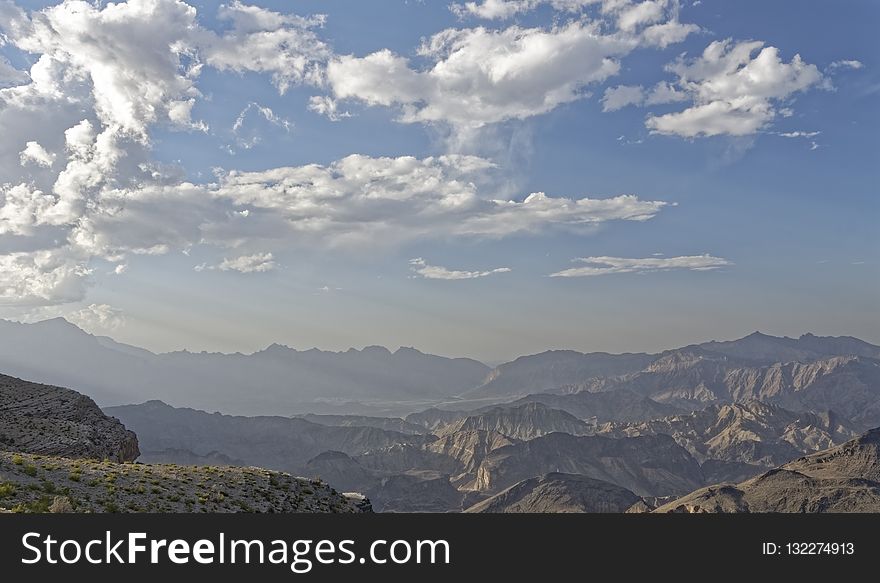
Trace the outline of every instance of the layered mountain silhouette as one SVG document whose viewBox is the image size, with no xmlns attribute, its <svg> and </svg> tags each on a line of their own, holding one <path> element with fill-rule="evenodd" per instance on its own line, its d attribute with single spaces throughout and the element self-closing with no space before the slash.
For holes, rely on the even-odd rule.
<svg viewBox="0 0 880 583">
<path fill-rule="evenodd" d="M 89 334 L 60 318 L 31 324 L 24 324 L 0 320 L 0 370 L 13 375 L 55 385 L 76 387 L 104 406 L 140 402 L 146 399 L 163 400 L 179 406 L 203 406 L 238 414 L 298 414 L 305 408 L 317 413 L 322 406 L 329 411 L 336 402 L 366 401 L 375 402 L 401 402 L 450 397 L 478 386 L 490 370 L 476 360 L 429 355 L 411 348 L 401 348 L 393 352 L 378 346 L 340 352 L 313 350 L 299 351 L 276 344 L 253 354 L 231 354 L 179 352 L 158 354 Z"/>
<path fill-rule="evenodd" d="M 766 512 L 874 511 L 877 488 L 876 426 L 880 426 L 880 348 L 852 337 L 776 337 L 755 333 L 738 340 L 695 344 L 652 355 L 553 351 L 520 358 L 491 370 L 474 360 L 437 357 L 406 348 L 392 352 L 380 346 L 342 352 L 298 351 L 275 344 L 255 354 L 153 353 L 86 333 L 62 319 L 33 324 L 0 323 L 0 371 L 32 375 L 32 380 L 70 386 L 81 392 L 0 376 L 0 472 L 0 480 L 9 480 L 23 509 L 44 510 L 47 493 L 36 495 L 39 485 L 88 466 L 93 481 L 118 472 L 113 465 L 136 459 L 168 475 L 168 496 L 160 503 L 127 496 L 98 505 L 81 483 L 64 486 L 71 500 L 93 500 L 81 509 L 107 512 L 120 503 L 144 511 L 233 511 L 237 508 L 207 492 L 187 490 L 186 485 L 215 471 L 232 485 L 245 510 L 353 511 L 368 507 L 384 512 Z M 281 494 L 253 500 L 244 485 L 264 479 L 299 493 L 294 501 Z M 361 498 L 335 497 L 333 489 L 361 493 Z M 317 501 L 302 495 L 327 485 Z M 139 489 L 134 477 L 126 492 Z M 103 412 L 90 397 L 101 399 Z"/>
</svg>

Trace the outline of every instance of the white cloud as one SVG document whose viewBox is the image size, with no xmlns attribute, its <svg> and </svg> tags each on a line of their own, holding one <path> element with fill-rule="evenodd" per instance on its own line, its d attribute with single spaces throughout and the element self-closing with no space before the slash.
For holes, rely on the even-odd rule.
<svg viewBox="0 0 880 583">
<path fill-rule="evenodd" d="M 482 27 L 444 30 L 425 40 L 419 50 L 419 56 L 429 63 L 425 68 L 414 68 L 407 58 L 386 49 L 361 57 L 341 56 L 331 59 L 327 66 L 326 81 L 333 95 L 314 98 L 312 110 L 333 116 L 339 101 L 352 100 L 371 106 L 393 107 L 399 111 L 398 121 L 405 123 L 446 123 L 461 131 L 514 119 L 524 119 L 543 114 L 588 95 L 587 88 L 617 74 L 620 68 L 620 60 L 639 46 L 664 47 L 681 41 L 700 27 L 678 22 L 678 0 L 485 0 L 452 6 L 457 15 L 501 20 L 546 4 L 559 11 L 578 12 L 592 5 L 599 9 L 595 17 L 576 17 L 548 28 L 527 28 L 512 26 L 497 30 Z"/>
<path fill-rule="evenodd" d="M 601 3 L 603 0 L 482 0 L 481 2 L 469 1 L 462 4 L 453 4 L 450 9 L 461 18 L 468 16 L 473 16 L 485 19 L 508 19 L 518 14 L 531 11 L 543 4 L 552 6 L 555 10 L 573 12 L 581 10 L 588 6 Z"/>
<path fill-rule="evenodd" d="M 822 133 L 819 131 L 793 131 L 789 132 L 777 132 L 775 135 L 786 138 L 809 138 L 816 137 Z"/>
<path fill-rule="evenodd" d="M 84 259 L 76 256 L 64 249 L 32 251 L 0 254 L 0 305 L 47 305 L 64 303 L 81 299 L 84 293 L 87 278 L 91 272 L 88 268 Z"/>
<path fill-rule="evenodd" d="M 420 55 L 434 63 L 426 70 L 414 70 L 407 59 L 386 49 L 363 57 L 345 56 L 334 58 L 327 66 L 327 80 L 335 100 L 357 100 L 369 106 L 399 107 L 399 121 L 406 123 L 425 122 L 445 122 L 456 126 L 477 127 L 512 119 L 523 119 L 548 112 L 563 104 L 580 99 L 586 86 L 603 81 L 619 71 L 618 58 L 630 52 L 637 45 L 635 40 L 615 35 L 604 35 L 597 23 L 575 21 L 548 30 L 513 26 L 503 30 L 492 30 L 481 28 L 443 31 L 428 39 L 421 48 Z"/>
<path fill-rule="evenodd" d="M 833 62 L 827 67 L 826 71 L 835 71 L 839 69 L 851 69 L 856 70 L 861 69 L 865 66 L 863 63 L 857 60 L 839 60 Z"/>
<path fill-rule="evenodd" d="M 490 275 L 510 272 L 511 268 L 502 267 L 484 271 L 474 271 L 452 270 L 439 266 L 434 266 L 427 264 L 423 258 L 413 258 L 409 263 L 413 272 L 425 279 L 456 280 L 473 279 L 486 277 Z"/>
<path fill-rule="evenodd" d="M 782 110 L 778 108 L 780 103 L 788 103 L 796 93 L 818 85 L 822 80 L 822 75 L 816 67 L 803 61 L 799 54 L 787 63 L 780 59 L 778 48 L 766 46 L 760 41 L 735 43 L 727 40 L 712 42 L 697 59 L 680 58 L 666 68 L 678 76 L 675 85 L 677 90 L 686 93 L 693 104 L 682 111 L 657 116 L 649 114 L 645 125 L 654 133 L 691 137 L 723 135 L 741 136 L 753 134 L 769 125 Z"/>
<path fill-rule="evenodd" d="M 630 273 L 645 273 L 674 270 L 709 271 L 733 264 L 725 259 L 705 254 L 694 256 L 668 257 L 632 258 L 609 257 L 605 256 L 578 258 L 575 262 L 584 264 L 584 266 L 567 269 L 551 274 L 551 277 L 588 277 L 613 274 Z"/>
<path fill-rule="evenodd" d="M 259 273 L 272 271 L 277 267 L 272 253 L 257 253 L 259 254 L 248 255 L 231 258 L 226 258 L 220 263 L 216 265 L 212 265 L 202 264 L 195 267 L 196 271 L 214 270 L 225 271 L 236 271 L 242 273 Z"/>
<path fill-rule="evenodd" d="M 68 313 L 65 317 L 70 322 L 91 333 L 97 333 L 116 330 L 125 324 L 125 319 L 124 312 L 107 304 L 99 304 L 93 303 L 77 311 Z"/>
<path fill-rule="evenodd" d="M 232 23 L 232 30 L 221 36 L 208 31 L 202 31 L 201 51 L 207 64 L 220 70 L 230 70 L 241 73 L 251 71 L 271 74 L 274 83 L 282 94 L 293 85 L 304 83 L 321 83 L 321 63 L 330 57 L 331 51 L 313 30 L 324 25 L 324 16 L 305 17 L 279 13 L 255 6 L 244 5 L 239 0 L 235 0 L 227 5 L 221 5 L 218 17 Z"/>
<path fill-rule="evenodd" d="M 32 163 L 44 167 L 51 167 L 54 162 L 56 155 L 47 151 L 42 145 L 35 141 L 28 141 L 24 150 L 20 152 L 20 162 L 22 166 Z"/>
<path fill-rule="evenodd" d="M 648 91 L 641 86 L 631 86 L 623 85 L 607 88 L 602 98 L 603 111 L 607 112 L 614 111 L 633 105 L 637 106 L 676 102 L 677 101 L 687 101 L 689 98 L 687 94 L 664 82 L 660 82 Z"/>
<path fill-rule="evenodd" d="M 434 238 L 455 235 L 468 235 L 480 237 L 502 237 L 520 233 L 533 233 L 556 227 L 577 228 L 614 220 L 644 221 L 655 216 L 667 203 L 659 201 L 644 201 L 633 195 L 623 195 L 606 199 L 549 197 L 543 193 L 533 193 L 520 201 L 494 199 L 482 192 L 478 184 L 493 167 L 489 161 L 471 156 L 444 156 L 421 159 L 411 157 L 381 158 L 353 155 L 326 166 L 313 165 L 273 169 L 262 172 L 231 172 L 221 177 L 219 185 L 211 194 L 251 208 L 247 221 L 256 221 L 262 232 L 280 228 L 301 236 L 321 237 L 337 244 L 370 241 L 392 242 L 420 237 Z"/>
</svg>

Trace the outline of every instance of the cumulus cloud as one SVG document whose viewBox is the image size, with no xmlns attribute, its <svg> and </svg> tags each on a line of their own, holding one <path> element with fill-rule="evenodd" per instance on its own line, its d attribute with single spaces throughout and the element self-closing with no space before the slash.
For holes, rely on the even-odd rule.
<svg viewBox="0 0 880 583">
<path fill-rule="evenodd" d="M 230 70 L 241 73 L 251 71 L 271 74 L 273 82 L 281 93 L 285 93 L 292 85 L 303 83 L 321 83 L 321 64 L 332 54 L 329 48 L 316 34 L 315 29 L 324 25 L 325 16 L 302 17 L 297 15 L 277 13 L 260 7 L 245 5 L 237 0 L 227 5 L 221 5 L 218 17 L 231 23 L 232 29 L 221 36 L 205 30 L 201 32 L 201 51 L 207 64 L 220 70 Z"/>
<path fill-rule="evenodd" d="M 24 150 L 20 152 L 20 160 L 22 167 L 30 163 L 45 167 L 51 167 L 54 162 L 56 155 L 47 151 L 42 145 L 35 141 L 28 141 Z"/>
<path fill-rule="evenodd" d="M 550 29 L 510 27 L 503 30 L 481 28 L 442 31 L 428 39 L 420 49 L 420 55 L 434 64 L 426 70 L 415 70 L 406 58 L 385 49 L 363 57 L 343 56 L 331 60 L 327 67 L 327 82 L 336 100 L 357 100 L 369 106 L 399 107 L 401 123 L 446 122 L 457 126 L 478 127 L 511 119 L 523 119 L 548 112 L 561 105 L 583 97 L 583 88 L 616 74 L 620 67 L 618 58 L 630 52 L 636 44 L 632 39 L 603 34 L 597 23 L 576 21 Z"/>
<path fill-rule="evenodd" d="M 115 308 L 107 304 L 99 304 L 93 303 L 81 309 L 68 313 L 65 317 L 70 322 L 91 333 L 111 331 L 115 330 L 124 325 L 125 321 L 124 313 L 121 309 Z"/>
<path fill-rule="evenodd" d="M 540 115 L 587 96 L 587 87 L 603 82 L 619 72 L 621 59 L 640 46 L 662 47 L 681 41 L 700 27 L 678 22 L 678 2 L 674 0 L 486 0 L 452 6 L 459 16 L 502 19 L 546 5 L 565 12 L 578 12 L 594 4 L 600 12 L 594 18 L 576 17 L 548 28 L 511 26 L 498 30 L 481 27 L 444 30 L 425 40 L 417 53 L 428 66 L 416 67 L 405 57 L 386 49 L 360 57 L 349 55 L 332 58 L 327 66 L 326 81 L 332 95 L 316 97 L 310 106 L 313 110 L 333 117 L 341 101 L 355 101 L 365 105 L 397 108 L 401 123 L 446 123 L 460 130 Z"/>
<path fill-rule="evenodd" d="M 32 252 L 19 252 L 0 255 L 0 305 L 46 305 L 59 304 L 78 300 L 82 298 L 88 277 L 91 273 L 84 259 L 63 250 L 43 250 Z"/>
<path fill-rule="evenodd" d="M 591 5 L 600 4 L 603 0 L 482 0 L 482 2 L 470 1 L 464 3 L 451 5 L 451 10 L 461 18 L 468 16 L 472 16 L 485 19 L 508 19 L 518 14 L 531 11 L 542 5 L 549 5 L 560 11 L 575 12 L 583 9 Z"/>
<path fill-rule="evenodd" d="M 511 268 L 502 267 L 484 271 L 476 271 L 450 270 L 444 267 L 430 265 L 422 258 L 414 258 L 409 261 L 412 271 L 422 278 L 427 279 L 454 280 L 476 279 L 486 277 L 490 275 L 510 272 Z"/>
<path fill-rule="evenodd" d="M 274 169 L 262 172 L 231 172 L 223 176 L 212 194 L 251 209 L 246 220 L 285 221 L 275 226 L 303 236 L 319 236 L 337 243 L 468 235 L 482 237 L 502 237 L 520 233 L 535 233 L 556 226 L 574 228 L 615 220 L 645 221 L 656 215 L 667 203 L 660 201 L 644 201 L 633 195 L 623 195 L 605 199 L 550 197 L 543 193 L 532 193 L 520 201 L 495 199 L 480 190 L 478 183 L 484 174 L 493 168 L 492 163 L 479 157 L 454 155 L 418 159 L 413 157 L 381 158 L 353 155 L 326 166 L 312 165 Z"/>
<path fill-rule="evenodd" d="M 692 104 L 684 110 L 662 115 L 649 115 L 645 125 L 654 133 L 689 137 L 724 135 L 741 136 L 753 134 L 767 127 L 778 116 L 787 112 L 781 104 L 788 104 L 795 94 L 820 84 L 824 78 L 816 66 L 805 62 L 798 54 L 788 62 L 783 61 L 776 47 L 766 46 L 759 41 L 733 43 L 730 39 L 711 43 L 700 56 L 694 59 L 680 58 L 668 66 L 667 70 L 677 75 L 674 89 L 685 93 Z"/>
<path fill-rule="evenodd" d="M 216 265 L 212 265 L 202 264 L 195 267 L 196 271 L 214 270 L 225 271 L 235 271 L 246 274 L 251 273 L 259 273 L 272 271 L 277 267 L 272 253 L 259 253 L 257 254 L 240 256 L 233 258 L 226 258 L 220 263 Z"/>
<path fill-rule="evenodd" d="M 66 302 L 82 299 L 92 257 L 121 262 L 127 253 L 157 254 L 201 242 L 208 224 L 230 222 L 230 201 L 212 197 L 209 185 L 194 185 L 180 181 L 180 171 L 151 161 L 151 131 L 159 124 L 178 130 L 207 129 L 206 125 L 192 117 L 202 95 L 196 84 L 204 68 L 266 74 L 282 93 L 295 83 L 321 83 L 320 64 L 330 53 L 316 33 L 324 18 L 286 15 L 234 1 L 220 7 L 219 18 L 227 23 L 219 33 L 203 27 L 193 6 L 178 0 L 130 0 L 113 4 L 66 0 L 40 10 L 27 11 L 10 2 L 0 2 L 0 37 L 7 44 L 34 57 L 29 72 L 15 70 L 5 59 L 0 64 L 0 219 L 0 233 L 34 238 L 18 246 L 38 250 L 4 256 L 0 269 L 0 302 L 25 304 Z M 275 125 L 289 130 L 289 122 L 256 104 L 252 109 Z M 32 175 L 34 165 L 47 169 Z M 45 249 L 47 239 L 56 243 Z"/>
<path fill-rule="evenodd" d="M 587 277 L 626 273 L 645 273 L 674 270 L 705 271 L 713 270 L 733 264 L 725 259 L 705 254 L 694 256 L 635 258 L 610 257 L 606 256 L 578 258 L 572 261 L 583 264 L 583 266 L 571 268 L 553 273 L 549 277 Z"/>
</svg>

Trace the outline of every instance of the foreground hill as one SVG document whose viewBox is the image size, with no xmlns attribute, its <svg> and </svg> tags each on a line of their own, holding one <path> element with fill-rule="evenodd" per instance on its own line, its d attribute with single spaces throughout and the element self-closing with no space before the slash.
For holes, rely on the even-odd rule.
<svg viewBox="0 0 880 583">
<path fill-rule="evenodd" d="M 149 465 L 0 452 L 0 508 L 20 512 L 267 512 L 321 512 L 348 513 L 369 510 L 369 504 L 361 497 L 341 495 L 321 481 L 293 477 L 288 474 L 252 468 L 158 465 Z"/>
<path fill-rule="evenodd" d="M 110 459 L 118 462 L 133 461 L 139 454 L 137 437 L 116 419 L 106 416 L 91 399 L 70 389 L 34 383 L 0 374 L 0 450 L 80 458 Z"/>
<path fill-rule="evenodd" d="M 825 512 L 880 512 L 880 429 L 874 429 L 856 439 L 818 453 L 801 458 L 739 484 L 723 484 L 702 489 L 657 508 L 657 512 L 713 513 L 776 512 L 820 513 Z"/>
<path fill-rule="evenodd" d="M 643 499 L 626 489 L 607 482 L 580 475 L 557 473 L 552 473 L 525 480 L 467 509 L 467 513 L 622 513 Z"/>
<path fill-rule="evenodd" d="M 491 369 L 476 360 L 435 356 L 410 348 L 401 348 L 393 352 L 378 346 L 340 352 L 313 350 L 300 351 L 276 344 L 253 354 L 232 354 L 180 352 L 159 354 L 89 334 L 63 319 L 58 318 L 30 324 L 0 320 L 0 369 L 18 376 L 56 385 L 75 387 L 104 406 L 158 399 L 181 406 L 207 406 L 228 412 L 252 415 L 269 414 L 292 414 L 327 406 L 327 401 L 401 401 L 452 396 L 478 386 Z"/>
</svg>

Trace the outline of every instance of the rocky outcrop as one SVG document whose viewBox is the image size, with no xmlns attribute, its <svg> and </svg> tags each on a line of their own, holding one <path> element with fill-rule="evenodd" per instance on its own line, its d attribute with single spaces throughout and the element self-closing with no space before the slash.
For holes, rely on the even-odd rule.
<svg viewBox="0 0 880 583">
<path fill-rule="evenodd" d="M 566 385 L 579 383 L 591 378 L 613 376 L 636 372 L 648 365 L 655 357 L 645 354 L 634 354 L 582 353 L 566 350 L 556 350 L 518 358 L 511 362 L 502 364 L 491 372 L 481 386 L 467 393 L 467 397 L 500 397 L 513 398 L 533 393 L 548 391 Z"/>
<path fill-rule="evenodd" d="M 377 512 L 440 512 L 461 511 L 465 494 L 459 491 L 450 483 L 448 475 L 439 472 L 414 470 L 382 478 L 374 487 L 365 492 Z"/>
<path fill-rule="evenodd" d="M 551 473 L 541 476 L 525 480 L 467 509 L 467 513 L 620 513 L 625 512 L 643 499 L 630 491 L 614 484 L 580 475 L 557 473 Z"/>
<path fill-rule="evenodd" d="M 651 399 L 625 389 L 594 393 L 585 391 L 572 392 L 565 394 L 541 393 L 529 395 L 511 404 L 516 405 L 532 402 L 541 403 L 548 407 L 565 411 L 578 418 L 593 423 L 601 423 L 610 421 L 627 422 L 645 421 L 669 416 L 680 412 L 679 408 L 666 404 L 659 403 Z"/>
<path fill-rule="evenodd" d="M 665 434 L 671 436 L 699 461 L 715 460 L 767 467 L 775 467 L 805 454 L 822 450 L 855 437 L 859 432 L 845 420 L 833 413 L 796 413 L 775 405 L 754 401 L 710 406 L 703 410 L 639 423 L 609 423 L 599 427 L 597 433 L 616 437 Z"/>
<path fill-rule="evenodd" d="M 780 512 L 814 513 L 835 512 L 880 512 L 880 429 L 875 429 L 849 442 L 794 461 L 738 484 L 724 484 L 703 488 L 659 507 L 656 512 L 713 513 Z"/>
<path fill-rule="evenodd" d="M 415 435 L 420 435 L 429 432 L 425 427 L 408 422 L 400 418 L 375 417 L 359 415 L 327 415 L 305 414 L 298 417 L 313 423 L 321 425 L 340 427 L 373 427 L 389 431 L 394 431 L 400 433 Z"/>
<path fill-rule="evenodd" d="M 446 435 L 454 433 L 481 430 L 498 433 L 513 439 L 526 440 L 556 432 L 561 432 L 573 435 L 585 435 L 592 432 L 591 426 L 564 411 L 550 408 L 540 403 L 532 402 L 516 406 L 498 406 L 460 419 L 439 430 L 438 435 Z"/>
<path fill-rule="evenodd" d="M 218 513 L 241 512 L 306 512 L 349 513 L 370 511 L 369 501 L 362 496 L 341 494 L 322 481 L 294 477 L 289 474 L 254 468 L 133 464 L 5 452 L 0 452 L 0 507 L 19 512 L 205 512 Z"/>
<path fill-rule="evenodd" d="M 582 475 L 621 486 L 641 496 L 662 496 L 690 491 L 704 482 L 700 467 L 694 458 L 670 437 L 663 435 L 615 439 L 597 436 L 580 437 L 559 433 L 549 435 L 498 449 L 490 453 L 479 466 L 475 479 L 468 487 L 485 493 L 496 493 L 520 481 L 545 473 L 558 472 Z"/>
<path fill-rule="evenodd" d="M 34 383 L 0 374 L 0 450 L 79 458 L 109 459 L 118 462 L 131 461 L 139 457 L 138 438 L 118 420 L 104 414 L 91 399 L 70 389 Z"/>
</svg>

